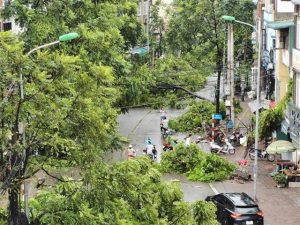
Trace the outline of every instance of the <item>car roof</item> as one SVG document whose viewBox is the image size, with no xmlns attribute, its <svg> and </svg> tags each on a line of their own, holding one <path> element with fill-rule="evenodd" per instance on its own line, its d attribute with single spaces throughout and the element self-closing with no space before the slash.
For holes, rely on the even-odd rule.
<svg viewBox="0 0 300 225">
<path fill-rule="evenodd" d="M 235 206 L 242 206 L 240 207 L 249 206 L 257 206 L 257 205 L 254 201 L 250 196 L 243 192 L 241 193 L 222 193 L 222 195 L 223 195 L 229 199 Z"/>
</svg>

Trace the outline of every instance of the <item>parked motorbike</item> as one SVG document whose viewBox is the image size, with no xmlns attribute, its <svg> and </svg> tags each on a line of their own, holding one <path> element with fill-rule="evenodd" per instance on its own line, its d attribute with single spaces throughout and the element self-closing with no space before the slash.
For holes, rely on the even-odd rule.
<svg viewBox="0 0 300 225">
<path fill-rule="evenodd" d="M 271 162 L 275 161 L 275 155 L 271 154 L 269 154 L 265 151 L 260 149 L 257 149 L 257 157 L 261 159 L 265 159 Z M 249 151 L 249 158 L 252 160 L 256 159 L 255 158 L 255 148 L 251 148 Z"/>
<path fill-rule="evenodd" d="M 229 137 L 229 142 L 235 147 L 240 146 L 241 144 L 240 142 L 241 138 L 245 137 L 242 135 L 244 134 L 242 134 L 237 130 L 233 132 Z"/>
<path fill-rule="evenodd" d="M 173 150 L 173 146 L 170 144 L 163 144 L 163 151 L 166 151 Z"/>
<path fill-rule="evenodd" d="M 163 151 L 166 151 L 173 150 L 175 145 L 177 145 L 177 140 L 173 140 L 173 143 L 172 144 L 166 143 L 163 144 Z"/>
<path fill-rule="evenodd" d="M 226 137 L 225 142 L 222 146 L 214 142 L 210 142 L 210 149 L 211 153 L 216 153 L 231 154 L 231 155 L 235 154 L 235 149 L 232 145 L 228 140 Z"/>
<path fill-rule="evenodd" d="M 162 130 L 162 135 L 165 140 L 168 136 L 175 134 L 173 133 L 175 132 L 167 128 L 160 129 Z"/>
</svg>

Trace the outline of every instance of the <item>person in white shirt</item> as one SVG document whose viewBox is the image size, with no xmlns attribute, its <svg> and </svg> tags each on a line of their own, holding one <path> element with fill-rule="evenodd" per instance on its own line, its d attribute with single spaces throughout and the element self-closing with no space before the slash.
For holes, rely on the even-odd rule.
<svg viewBox="0 0 300 225">
<path fill-rule="evenodd" d="M 146 154 L 148 155 L 152 155 L 153 153 L 153 149 L 154 147 L 152 143 L 150 141 L 146 146 Z"/>
<path fill-rule="evenodd" d="M 193 135 L 189 134 L 189 136 L 185 138 L 185 143 L 187 146 L 190 145 L 191 141 L 191 136 Z"/>
</svg>

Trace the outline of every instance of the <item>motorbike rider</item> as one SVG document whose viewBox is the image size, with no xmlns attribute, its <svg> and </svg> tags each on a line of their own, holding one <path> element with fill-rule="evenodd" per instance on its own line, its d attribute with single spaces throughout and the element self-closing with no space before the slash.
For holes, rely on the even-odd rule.
<svg viewBox="0 0 300 225">
<path fill-rule="evenodd" d="M 145 153 L 153 159 L 156 157 L 157 151 L 155 147 L 152 142 L 153 141 L 148 139 L 147 145 L 146 146 Z"/>
<path fill-rule="evenodd" d="M 162 135 L 163 134 L 165 134 L 167 132 L 168 128 L 168 123 L 167 119 L 163 119 L 162 121 L 161 119 L 160 126 Z"/>
<path fill-rule="evenodd" d="M 161 121 L 166 119 L 167 117 L 166 116 L 166 112 L 162 107 L 160 110 L 161 115 L 160 118 Z"/>
<path fill-rule="evenodd" d="M 127 156 L 128 160 L 132 159 L 136 157 L 136 152 L 133 148 L 132 145 L 129 145 L 127 151 Z"/>
</svg>

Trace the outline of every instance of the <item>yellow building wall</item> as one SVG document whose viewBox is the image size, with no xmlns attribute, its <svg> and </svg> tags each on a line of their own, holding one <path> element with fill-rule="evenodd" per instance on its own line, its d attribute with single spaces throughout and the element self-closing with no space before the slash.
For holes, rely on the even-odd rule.
<svg viewBox="0 0 300 225">
<path fill-rule="evenodd" d="M 278 52 L 277 57 L 275 71 L 275 75 L 277 83 L 276 86 L 277 90 L 276 90 L 277 92 L 275 98 L 276 96 L 276 102 L 278 102 L 284 97 L 287 92 L 288 83 L 289 77 L 289 68 L 283 62 L 283 51 L 282 49 L 278 49 L 277 52 Z"/>
</svg>

